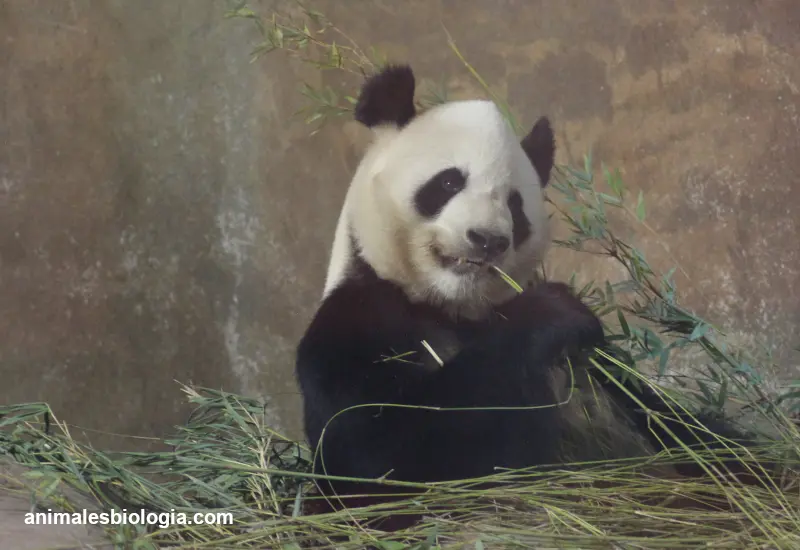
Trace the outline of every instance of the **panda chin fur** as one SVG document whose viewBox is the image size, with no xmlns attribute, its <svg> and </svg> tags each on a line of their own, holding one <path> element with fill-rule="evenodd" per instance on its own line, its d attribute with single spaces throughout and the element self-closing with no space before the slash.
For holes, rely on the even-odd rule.
<svg viewBox="0 0 800 550">
<path fill-rule="evenodd" d="M 417 114 L 413 104 L 414 75 L 408 66 L 390 66 L 364 83 L 354 117 L 376 133 L 354 175 L 337 224 L 322 302 L 297 348 L 296 374 L 303 397 L 305 432 L 316 457 L 316 472 L 343 477 L 428 482 L 482 477 L 502 468 L 544 467 L 565 462 L 652 454 L 669 436 L 652 433 L 648 413 L 588 370 L 587 354 L 605 344 L 602 323 L 565 285 L 532 279 L 551 242 L 543 194 L 554 163 L 555 143 L 549 121 L 541 117 L 519 142 L 493 103 L 478 101 L 451 102 Z M 323 493 L 387 492 L 387 486 L 335 482 L 319 484 Z M 494 257 L 468 269 L 455 269 L 451 258 L 466 257 L 470 246 Z M 648 410 L 667 412 L 659 397 L 645 390 L 627 387 Z M 488 266 L 495 262 L 527 289 L 519 295 Z M 381 406 L 341 410 L 372 403 L 416 405 L 441 409 Z M 699 434 L 672 427 L 690 445 Z M 722 432 L 734 440 L 740 435 L 723 425 Z"/>
</svg>

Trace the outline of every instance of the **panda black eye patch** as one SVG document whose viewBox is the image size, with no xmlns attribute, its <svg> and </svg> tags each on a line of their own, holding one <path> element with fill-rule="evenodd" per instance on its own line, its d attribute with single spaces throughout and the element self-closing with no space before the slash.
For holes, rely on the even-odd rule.
<svg viewBox="0 0 800 550">
<path fill-rule="evenodd" d="M 447 203 L 463 189 L 466 185 L 468 175 L 456 167 L 443 170 L 435 175 L 419 188 L 415 195 L 414 200 L 416 209 L 422 217 L 427 218 L 435 217 L 445 207 Z"/>
<path fill-rule="evenodd" d="M 513 191 L 508 198 L 508 206 L 512 216 L 513 231 L 513 243 L 515 248 L 527 240 L 531 234 L 529 220 L 523 210 L 523 199 L 518 191 Z"/>
</svg>

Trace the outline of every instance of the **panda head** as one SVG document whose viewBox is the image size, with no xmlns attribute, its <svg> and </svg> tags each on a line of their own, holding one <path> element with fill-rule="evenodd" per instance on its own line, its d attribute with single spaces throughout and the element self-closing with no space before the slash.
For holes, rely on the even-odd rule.
<svg viewBox="0 0 800 550">
<path fill-rule="evenodd" d="M 497 266 L 521 283 L 531 280 L 551 241 L 543 193 L 554 163 L 555 143 L 549 120 L 541 117 L 520 142 L 494 103 L 477 100 L 448 102 L 417 114 L 414 104 L 415 78 L 408 66 L 390 66 L 365 82 L 355 109 L 355 119 L 373 130 L 375 136 L 353 178 L 339 222 L 326 287 L 326 293 L 347 276 L 348 258 L 358 252 L 379 276 L 399 284 L 411 299 L 454 308 L 462 313 L 479 315 L 484 306 L 507 300 L 514 292 L 492 267 Z"/>
</svg>

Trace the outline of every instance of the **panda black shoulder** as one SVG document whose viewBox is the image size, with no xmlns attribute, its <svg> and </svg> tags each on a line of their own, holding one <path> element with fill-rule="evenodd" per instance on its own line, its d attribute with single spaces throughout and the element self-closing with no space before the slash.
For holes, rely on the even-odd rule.
<svg viewBox="0 0 800 550">
<path fill-rule="evenodd" d="M 379 329 L 404 331 L 412 328 L 412 317 L 409 313 L 412 306 L 400 287 L 389 281 L 382 279 L 375 273 L 374 269 L 357 256 L 351 263 L 347 277 L 327 294 L 317 312 L 301 344 L 301 349 L 304 342 L 315 341 L 317 346 L 340 348 L 343 342 L 350 342 L 352 334 L 379 336 Z M 395 326 L 390 327 L 388 321 L 380 322 L 381 318 L 394 321 Z"/>
<path fill-rule="evenodd" d="M 343 336 L 342 331 L 355 331 L 359 333 L 375 333 L 365 323 L 372 323 L 375 317 L 384 316 L 391 317 L 397 320 L 406 319 L 407 324 L 412 322 L 408 314 L 411 304 L 399 286 L 378 276 L 372 267 L 359 257 L 352 261 L 346 278 L 328 293 L 325 297 L 309 330 L 326 334 L 328 338 L 334 339 Z"/>
</svg>

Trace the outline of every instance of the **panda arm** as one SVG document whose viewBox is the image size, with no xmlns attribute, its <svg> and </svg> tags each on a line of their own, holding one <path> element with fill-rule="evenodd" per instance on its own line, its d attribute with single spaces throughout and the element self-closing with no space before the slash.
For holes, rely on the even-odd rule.
<svg viewBox="0 0 800 550">
<path fill-rule="evenodd" d="M 424 379 L 424 369 L 408 361 L 387 359 L 394 354 L 400 354 L 417 349 L 416 328 L 413 318 L 409 313 L 407 301 L 393 285 L 381 281 L 365 283 L 346 283 L 332 292 L 324 301 L 314 317 L 297 349 L 297 367 L 302 383 L 306 381 L 313 385 L 319 385 L 328 397 L 358 405 L 362 398 L 397 399 L 400 395 L 406 378 L 410 381 Z"/>
<path fill-rule="evenodd" d="M 519 405 L 538 404 L 552 397 L 546 378 L 554 366 L 562 361 L 564 356 L 575 359 L 591 349 L 604 345 L 604 334 L 601 322 L 586 305 L 571 293 L 567 285 L 560 283 L 544 283 L 524 292 L 499 308 L 499 312 L 508 320 L 496 324 L 484 337 L 467 346 L 450 362 L 444 365 L 442 372 L 445 376 L 457 378 L 460 372 L 475 370 L 486 373 L 494 378 L 501 376 L 507 377 L 507 383 L 502 386 L 502 395 L 492 395 L 488 392 L 480 392 L 480 396 L 484 406 L 490 406 L 491 400 L 510 399 L 514 395 L 509 386 L 520 387 L 524 390 L 518 392 L 526 402 Z"/>
<path fill-rule="evenodd" d="M 513 391 L 535 375 L 545 373 L 564 351 L 584 349 L 602 342 L 602 326 L 588 308 L 570 294 L 566 286 L 552 283 L 526 292 L 501 309 L 509 321 L 488 326 L 485 334 L 464 348 L 457 356 L 435 371 L 414 362 L 414 355 L 402 357 L 405 352 L 427 353 L 421 345 L 424 335 L 420 333 L 409 303 L 400 290 L 388 283 L 381 281 L 375 283 L 347 284 L 333 292 L 322 304 L 298 348 L 298 369 L 301 379 L 321 389 L 328 397 L 348 406 L 364 403 L 399 403 L 433 406 L 505 406 L 514 394 L 527 393 Z"/>
<path fill-rule="evenodd" d="M 430 422 L 437 422 L 412 408 L 384 407 L 379 404 L 422 405 L 426 396 L 436 396 L 436 374 L 414 362 L 414 357 L 383 360 L 386 356 L 421 351 L 417 326 L 409 303 L 400 290 L 381 280 L 366 282 L 348 282 L 336 289 L 324 300 L 297 348 L 296 372 L 303 395 L 305 431 L 313 450 L 318 449 L 324 463 L 323 473 L 362 478 L 379 477 L 391 470 L 402 479 L 419 479 L 428 477 L 424 449 L 434 431 Z M 431 452 L 437 451 L 435 442 Z"/>
</svg>

